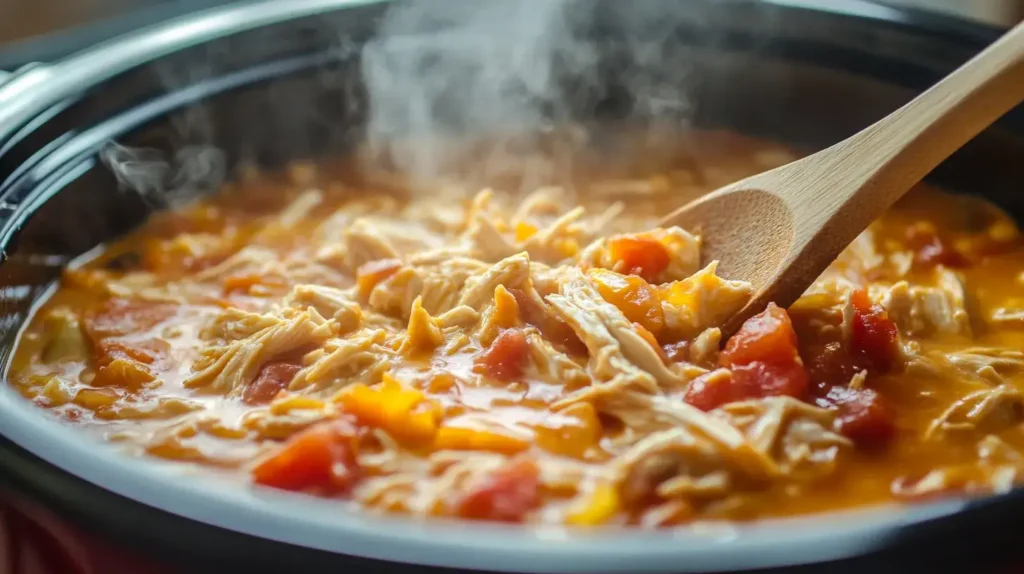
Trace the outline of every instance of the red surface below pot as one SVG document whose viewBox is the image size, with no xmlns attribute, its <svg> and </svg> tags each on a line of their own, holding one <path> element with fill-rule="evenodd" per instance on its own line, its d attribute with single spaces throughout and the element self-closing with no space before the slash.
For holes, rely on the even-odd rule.
<svg viewBox="0 0 1024 574">
<path fill-rule="evenodd" d="M 132 553 L 89 535 L 46 510 L 26 501 L 0 491 L 0 574 L 171 574 L 173 570 L 148 561 Z"/>
</svg>

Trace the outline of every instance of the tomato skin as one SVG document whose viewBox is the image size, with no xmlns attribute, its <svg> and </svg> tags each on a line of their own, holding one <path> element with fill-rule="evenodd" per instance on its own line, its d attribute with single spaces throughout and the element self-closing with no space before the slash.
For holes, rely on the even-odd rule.
<svg viewBox="0 0 1024 574">
<path fill-rule="evenodd" d="M 850 336 L 851 353 L 857 362 L 863 364 L 870 372 L 881 373 L 890 371 L 897 363 L 900 353 L 897 325 L 889 318 L 884 308 L 871 302 L 865 290 L 861 289 L 852 293 L 850 299 L 853 310 L 853 317 Z"/>
<path fill-rule="evenodd" d="M 496 471 L 482 484 L 473 489 L 460 500 L 456 507 L 457 514 L 463 518 L 507 522 L 521 522 L 529 511 L 537 507 L 541 503 L 539 469 L 533 460 L 523 458 L 509 463 L 504 467 Z"/>
<path fill-rule="evenodd" d="M 269 402 L 283 389 L 288 386 L 294 377 L 302 367 L 294 364 L 281 362 L 265 363 L 254 379 L 243 390 L 242 399 L 246 404 L 253 405 L 265 404 Z"/>
<path fill-rule="evenodd" d="M 506 329 L 499 334 L 488 349 L 482 352 L 475 361 L 476 365 L 487 377 L 504 382 L 508 382 L 521 379 L 529 356 L 529 347 L 524 332 L 520 329 Z"/>
<path fill-rule="evenodd" d="M 310 489 L 320 489 L 335 493 L 347 493 L 359 478 L 359 469 L 356 457 L 358 449 L 356 428 L 346 419 L 338 419 L 317 424 L 295 434 L 276 452 L 259 462 L 250 472 L 254 483 L 281 489 L 295 491 Z"/>
<path fill-rule="evenodd" d="M 610 238 L 607 244 L 611 258 L 615 263 L 616 270 L 626 274 L 639 276 L 649 283 L 656 283 L 659 276 L 668 266 L 671 261 L 670 254 L 664 245 L 656 239 L 631 235 L 621 235 Z"/>
<path fill-rule="evenodd" d="M 896 429 L 894 411 L 879 393 L 871 389 L 851 389 L 847 387 L 836 386 L 830 389 L 825 399 L 838 409 L 837 422 L 839 431 L 859 446 L 871 448 L 885 444 L 894 436 Z"/>
</svg>

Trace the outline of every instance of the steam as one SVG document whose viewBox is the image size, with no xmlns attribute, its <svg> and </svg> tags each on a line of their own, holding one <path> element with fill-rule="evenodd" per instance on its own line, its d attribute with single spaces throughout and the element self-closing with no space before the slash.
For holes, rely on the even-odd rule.
<svg viewBox="0 0 1024 574">
<path fill-rule="evenodd" d="M 572 159 L 583 148 L 593 145 L 594 134 L 588 126 L 598 108 L 617 97 L 624 100 L 626 122 L 635 125 L 666 125 L 677 131 L 688 123 L 689 99 L 687 88 L 689 49 L 673 36 L 680 10 L 693 10 L 691 2 L 659 3 L 647 10 L 644 2 L 611 2 L 603 4 L 574 0 L 450 0 L 441 2 L 413 2 L 391 10 L 376 39 L 364 49 L 362 61 L 370 111 L 367 140 L 372 157 L 416 178 L 435 179 L 453 175 L 464 179 L 468 173 L 458 171 L 469 150 L 485 151 L 476 171 L 486 180 L 507 172 L 525 173 L 529 180 L 555 180 L 571 168 Z M 603 34 L 594 34 L 595 26 L 603 26 Z M 674 56 L 678 64 L 665 68 Z"/>
<path fill-rule="evenodd" d="M 113 143 L 101 150 L 101 160 L 110 168 L 116 179 L 120 189 L 135 192 L 153 209 L 177 206 L 201 195 L 218 189 L 225 179 L 226 163 L 223 152 L 209 145 L 187 145 L 175 151 L 171 157 L 154 148 L 132 148 Z"/>
<path fill-rule="evenodd" d="M 696 56 L 680 34 L 680 23 L 700 25 L 715 2 L 661 1 L 629 2 L 576 0 L 424 0 L 392 4 L 372 37 L 359 52 L 348 39 L 340 43 L 346 48 L 337 52 L 340 67 L 320 70 L 321 87 L 304 94 L 270 85 L 262 105 L 253 107 L 244 121 L 233 120 L 257 141 L 272 139 L 299 155 L 320 150 L 314 132 L 351 130 L 351 125 L 327 125 L 328 118 L 316 116 L 321 92 L 337 93 L 344 106 L 365 108 L 365 159 L 370 167 L 399 172 L 413 179 L 459 181 L 469 190 L 513 173 L 522 189 L 568 181 L 580 151 L 602 149 L 609 154 L 644 153 L 621 137 L 603 137 L 596 117 L 611 110 L 618 123 L 646 133 L 652 148 L 660 135 L 685 130 L 692 116 L 691 94 Z M 173 140 L 186 143 L 175 152 L 112 145 L 101 155 L 123 188 L 136 191 L 154 207 L 172 206 L 221 185 L 228 166 L 227 155 L 204 142 L 214 142 L 214 126 L 225 123 L 201 104 L 175 115 Z M 213 71 L 232 61 L 231 49 L 220 46 L 196 59 L 161 70 L 163 84 L 180 88 L 217 75 Z M 347 83 L 360 79 L 363 96 L 357 105 Z M 251 47 L 275 55 L 272 42 Z M 358 60 L 361 79 L 353 75 L 352 59 Z M 319 30 L 338 38 L 337 30 Z M 246 149 L 232 151 L 245 156 Z"/>
</svg>

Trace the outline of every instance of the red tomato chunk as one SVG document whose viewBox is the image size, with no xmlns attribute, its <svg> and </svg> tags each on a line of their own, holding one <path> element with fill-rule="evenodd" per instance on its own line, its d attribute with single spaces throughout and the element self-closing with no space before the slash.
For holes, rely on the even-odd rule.
<svg viewBox="0 0 1024 574">
<path fill-rule="evenodd" d="M 825 400 L 839 408 L 837 419 L 839 431 L 855 442 L 858 446 L 871 447 L 886 443 L 896 431 L 893 411 L 881 395 L 870 389 L 853 389 L 837 386 L 829 390 Z"/>
<path fill-rule="evenodd" d="M 283 389 L 288 386 L 296 374 L 301 370 L 301 366 L 289 363 L 276 362 L 265 364 L 254 379 L 245 388 L 242 395 L 242 399 L 246 404 L 255 405 L 268 403 Z"/>
<path fill-rule="evenodd" d="M 294 435 L 276 452 L 256 465 L 251 472 L 253 481 L 266 486 L 295 491 L 313 489 L 336 493 L 347 493 L 359 478 L 359 470 L 356 458 L 358 448 L 356 428 L 348 421 L 343 419 L 319 423 Z"/>
<path fill-rule="evenodd" d="M 915 263 L 923 267 L 930 267 L 938 265 L 943 265 L 949 267 L 965 267 L 969 265 L 968 259 L 962 254 L 948 245 L 942 240 L 934 226 L 927 224 L 921 224 L 910 227 L 906 232 L 908 245 L 915 251 Z"/>
<path fill-rule="evenodd" d="M 734 388 L 732 379 L 719 376 L 715 373 L 708 373 L 698 377 L 690 382 L 683 397 L 684 401 L 702 410 L 709 411 L 719 406 L 736 400 L 737 393 Z"/>
<path fill-rule="evenodd" d="M 470 519 L 509 522 L 521 522 L 529 511 L 537 507 L 541 503 L 539 473 L 537 465 L 530 459 L 519 459 L 496 471 L 483 483 L 471 491 L 457 503 L 457 512 L 459 516 Z"/>
<path fill-rule="evenodd" d="M 797 338 L 791 321 L 785 310 L 771 303 L 764 312 L 747 320 L 729 341 L 720 355 L 720 364 L 731 371 L 732 377 L 728 383 L 717 381 L 713 384 L 695 381 L 690 385 L 684 398 L 687 402 L 706 410 L 734 401 L 772 396 L 784 396 L 801 397 L 807 393 L 810 379 L 797 351 Z"/>
<path fill-rule="evenodd" d="M 862 364 L 870 371 L 878 373 L 889 371 L 897 362 L 900 352 L 897 327 L 883 307 L 871 303 L 865 290 L 861 289 L 851 293 L 851 303 L 853 307 L 853 319 L 851 328 L 850 343 L 852 354 L 857 362 Z"/>
<path fill-rule="evenodd" d="M 486 376 L 499 381 L 507 382 L 517 380 L 522 377 L 529 356 L 529 347 L 522 329 L 508 329 L 501 332 L 488 349 L 476 358 L 476 363 Z"/>
</svg>

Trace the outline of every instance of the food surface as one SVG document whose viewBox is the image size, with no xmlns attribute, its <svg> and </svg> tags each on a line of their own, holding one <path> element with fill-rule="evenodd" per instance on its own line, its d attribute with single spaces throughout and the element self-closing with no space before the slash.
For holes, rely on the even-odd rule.
<svg viewBox="0 0 1024 574">
<path fill-rule="evenodd" d="M 9 372 L 10 383 L 29 399 L 82 429 L 137 454 L 237 475 L 239 481 L 355 502 L 365 509 L 514 522 L 586 525 L 676 526 L 703 519 L 747 519 L 821 511 L 946 494 L 1001 492 L 1013 487 L 1024 470 L 1024 248 L 1011 218 L 982 200 L 919 187 L 859 237 L 789 310 L 771 306 L 726 341 L 717 327 L 746 302 L 752 288 L 740 278 L 719 278 L 715 262 L 701 261 L 701 237 L 685 229 L 656 227 L 659 217 L 701 192 L 794 159 L 780 146 L 720 133 L 696 134 L 673 169 L 628 178 L 579 177 L 566 185 L 526 190 L 415 188 L 387 175 L 299 165 L 284 174 L 252 174 L 209 199 L 154 216 L 143 227 L 71 266 L 21 336 Z"/>
</svg>

